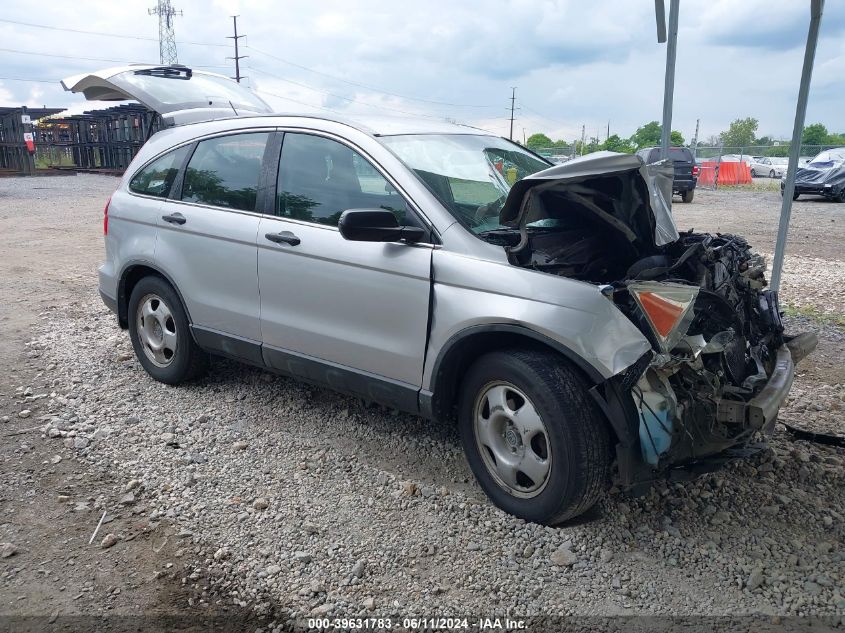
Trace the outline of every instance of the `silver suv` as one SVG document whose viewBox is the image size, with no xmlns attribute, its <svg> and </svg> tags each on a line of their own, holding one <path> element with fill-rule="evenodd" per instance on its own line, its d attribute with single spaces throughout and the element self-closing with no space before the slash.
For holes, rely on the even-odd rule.
<svg viewBox="0 0 845 633">
<path fill-rule="evenodd" d="M 227 79 L 181 67 L 134 66 L 67 79 L 64 87 L 94 99 L 136 99 L 158 111 L 169 128 L 154 135 L 140 150 L 104 210 L 106 260 L 99 271 L 101 297 L 128 331 L 139 361 L 153 378 L 172 385 L 201 377 L 213 355 L 225 356 L 431 418 L 456 420 L 470 467 L 494 504 L 526 520 L 554 525 L 588 510 L 612 481 L 629 490 L 662 476 L 685 476 L 717 467 L 737 449 L 770 432 L 793 380 L 793 363 L 813 349 L 815 336 L 785 336 L 775 293 L 765 289 L 764 263 L 740 236 L 677 232 L 671 214 L 672 165 L 646 165 L 636 156 L 603 152 L 555 166 L 520 146 L 477 129 L 431 122 L 380 120 L 354 123 L 325 117 L 276 115 L 254 94 Z"/>
</svg>

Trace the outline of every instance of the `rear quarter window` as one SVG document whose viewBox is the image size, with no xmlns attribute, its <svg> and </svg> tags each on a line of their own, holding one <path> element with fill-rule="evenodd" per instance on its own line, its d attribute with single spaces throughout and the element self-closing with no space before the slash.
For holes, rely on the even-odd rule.
<svg viewBox="0 0 845 633">
<path fill-rule="evenodd" d="M 157 197 L 167 197 L 188 151 L 190 146 L 184 146 L 166 153 L 139 170 L 132 178 L 129 184 L 129 190 L 135 193 Z"/>
</svg>

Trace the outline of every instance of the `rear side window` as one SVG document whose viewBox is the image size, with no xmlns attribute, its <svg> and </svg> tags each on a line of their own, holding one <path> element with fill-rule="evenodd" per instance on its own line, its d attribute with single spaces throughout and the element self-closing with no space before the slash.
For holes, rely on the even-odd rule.
<svg viewBox="0 0 845 633">
<path fill-rule="evenodd" d="M 337 227 L 340 215 L 347 209 L 384 209 L 393 212 L 400 224 L 416 222 L 409 213 L 404 199 L 377 170 L 371 163 L 350 148 L 333 140 L 308 134 L 286 133 L 284 138 L 277 184 L 276 213 L 280 216 Z"/>
<path fill-rule="evenodd" d="M 190 147 L 184 146 L 165 154 L 143 168 L 131 179 L 129 186 L 131 192 L 158 197 L 167 197 L 172 185 Z"/>
<path fill-rule="evenodd" d="M 690 149 L 679 147 L 669 147 L 668 158 L 676 162 L 692 162 L 692 155 Z M 660 161 L 661 152 L 660 148 L 655 148 L 650 151 L 649 156 L 647 161 L 649 164 Z"/>
<path fill-rule="evenodd" d="M 209 139 L 200 142 L 190 160 L 185 174 L 181 200 L 240 210 L 255 211 L 258 183 L 265 148 L 269 133 L 247 133 Z"/>
</svg>

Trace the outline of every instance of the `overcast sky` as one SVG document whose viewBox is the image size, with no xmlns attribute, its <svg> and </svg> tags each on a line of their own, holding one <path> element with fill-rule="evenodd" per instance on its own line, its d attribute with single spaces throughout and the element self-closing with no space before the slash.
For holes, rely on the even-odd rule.
<svg viewBox="0 0 845 633">
<path fill-rule="evenodd" d="M 185 14 L 174 19 L 180 63 L 233 75 L 230 14 L 239 13 L 239 31 L 245 34 L 242 70 L 253 88 L 279 110 L 379 114 L 409 113 L 455 119 L 507 136 L 511 86 L 517 86 L 515 137 L 542 131 L 555 138 L 580 138 L 582 123 L 590 136 L 604 137 L 609 120 L 611 133 L 628 136 L 641 124 L 661 118 L 666 46 L 657 43 L 652 0 L 541 1 L 447 0 L 400 2 L 381 0 L 212 0 L 172 0 Z M 759 136 L 790 137 L 809 17 L 809 0 L 713 0 L 681 3 L 673 128 L 691 140 L 697 119 L 701 120 L 700 140 L 722 131 L 735 118 L 753 116 L 760 120 Z M 84 0 L 40 3 L 5 0 L 0 20 L 0 105 L 88 108 L 82 97 L 61 91 L 59 78 L 128 62 L 158 62 L 158 19 L 146 13 L 155 0 L 108 2 Z M 845 133 L 845 3 L 828 0 L 822 25 L 806 122 L 823 122 L 830 130 Z M 74 30 L 112 33 L 115 37 L 23 26 L 10 20 Z"/>
</svg>

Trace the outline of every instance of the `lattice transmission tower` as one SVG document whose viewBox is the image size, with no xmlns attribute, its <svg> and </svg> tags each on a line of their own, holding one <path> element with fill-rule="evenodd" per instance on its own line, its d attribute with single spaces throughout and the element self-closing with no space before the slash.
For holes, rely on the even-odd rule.
<svg viewBox="0 0 845 633">
<path fill-rule="evenodd" d="M 147 9 L 150 15 L 157 15 L 159 19 L 159 32 L 160 64 L 167 65 L 177 64 L 178 60 L 173 21 L 175 15 L 184 15 L 181 10 L 177 11 L 171 5 L 170 0 L 158 0 L 156 8 Z"/>
</svg>

